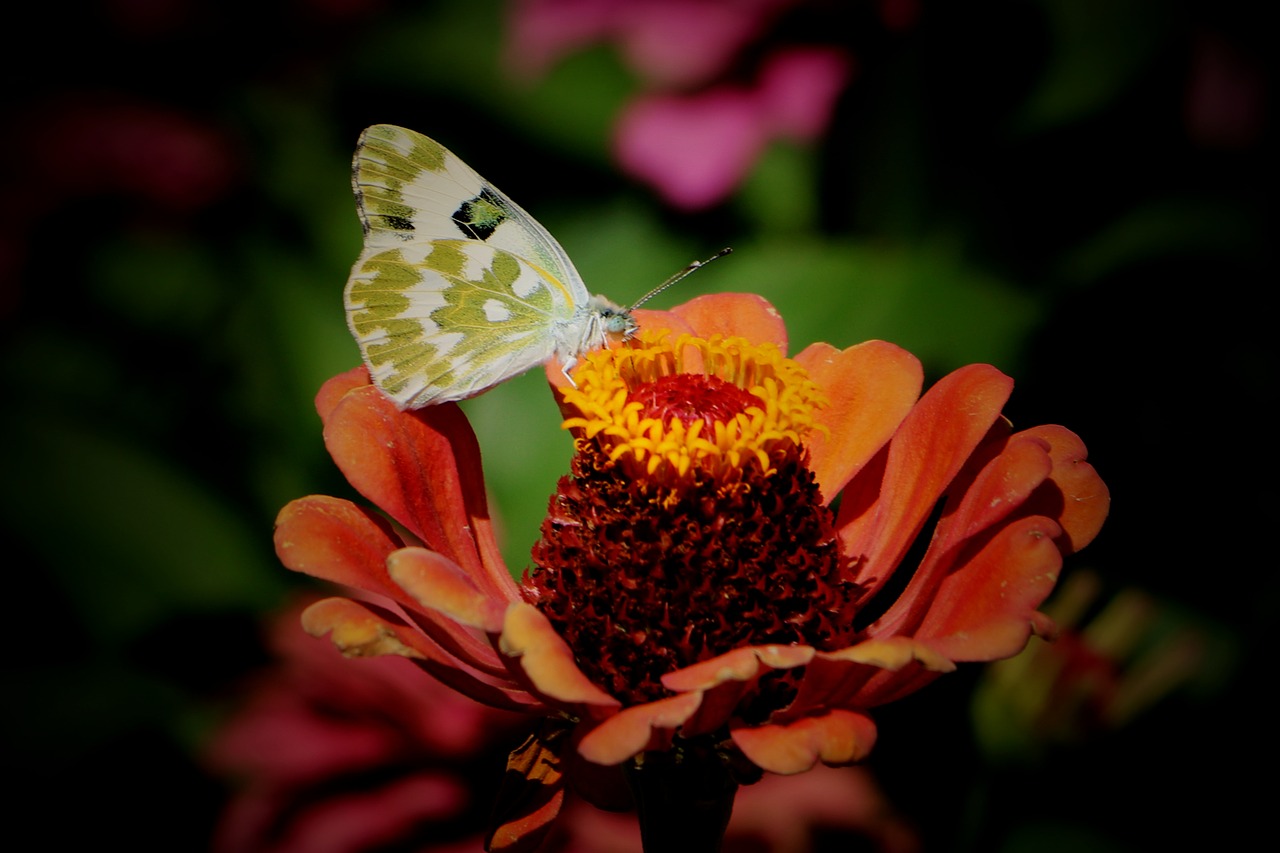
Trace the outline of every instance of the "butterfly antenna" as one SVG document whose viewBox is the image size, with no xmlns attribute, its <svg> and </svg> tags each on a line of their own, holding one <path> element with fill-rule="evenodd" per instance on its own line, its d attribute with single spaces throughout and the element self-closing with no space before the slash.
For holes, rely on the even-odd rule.
<svg viewBox="0 0 1280 853">
<path fill-rule="evenodd" d="M 732 252 L 732 248 L 726 247 L 710 257 L 701 261 L 694 261 L 643 296 L 626 310 L 630 311 L 636 309 L 654 297 L 677 283 L 697 269 Z"/>
</svg>

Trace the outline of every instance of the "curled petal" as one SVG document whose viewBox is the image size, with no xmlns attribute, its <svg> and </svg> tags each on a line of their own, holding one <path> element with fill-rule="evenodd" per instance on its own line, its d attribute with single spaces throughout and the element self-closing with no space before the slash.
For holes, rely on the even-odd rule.
<svg viewBox="0 0 1280 853">
<path fill-rule="evenodd" d="M 917 400 L 922 386 L 923 372 L 919 360 L 901 347 L 881 341 L 869 341 L 841 351 L 823 342 L 808 347 L 795 357 L 828 397 L 829 405 L 818 414 L 817 422 L 822 428 L 811 431 L 805 441 L 810 453 L 810 466 L 816 476 L 826 503 L 830 502 L 888 441 Z"/>
<path fill-rule="evenodd" d="M 885 584 L 939 498 L 998 417 L 1012 389 L 1012 380 L 989 365 L 977 364 L 958 369 L 935 384 L 914 407 L 891 441 L 878 497 L 868 505 L 862 500 L 843 500 L 837 521 L 844 553 L 861 560 L 855 580 L 865 585 L 869 597 Z"/>
<path fill-rule="evenodd" d="M 471 575 L 488 595 L 518 601 L 518 591 L 499 554 L 486 503 L 478 445 L 465 417 L 454 403 L 435 406 L 412 412 L 403 412 L 371 385 L 348 390 L 327 414 L 324 432 L 327 449 L 350 483 L 367 498 L 433 549 L 454 561 Z"/>
<path fill-rule="evenodd" d="M 1053 589 L 1063 559 L 1053 540 L 1061 532 L 1057 524 L 1042 517 L 1030 517 L 1007 526 L 973 558 L 943 579 L 915 636 L 955 661 L 986 661 L 1011 656 L 1022 649 L 1034 629 L 1045 627 L 1044 619 L 1037 619 L 1036 609 Z"/>
<path fill-rule="evenodd" d="M 1051 519 L 1032 517 L 1018 520 L 1003 528 L 982 550 L 957 567 L 940 582 L 914 635 L 915 639 L 954 661 L 986 661 L 1009 657 L 1022 650 L 1031 634 L 1051 635 L 1055 627 L 1050 619 L 1036 610 L 1055 585 L 1062 557 L 1053 540 L 1061 530 Z M 868 706 L 892 701 L 919 689 L 933 679 L 933 673 L 917 669 L 875 675 L 861 690 L 860 699 Z M 872 636 L 885 629 L 879 622 L 866 629 Z"/>
<path fill-rule="evenodd" d="M 881 636 L 915 633 L 939 586 L 959 561 L 966 559 L 965 547 L 1020 508 L 1050 474 L 1052 466 L 1045 443 L 1036 438 L 1023 436 L 1010 441 L 998 455 L 982 467 L 966 488 L 958 489 L 949 499 L 921 565 L 895 603 L 876 623 L 875 632 Z"/>
<path fill-rule="evenodd" d="M 277 555 L 285 567 L 325 580 L 385 596 L 405 605 L 412 603 L 388 576 L 385 563 L 387 555 L 404 544 L 384 518 L 342 499 L 320 496 L 312 496 L 289 502 L 277 516 L 274 538 Z"/>
<path fill-rule="evenodd" d="M 605 716 L 622 704 L 589 680 L 576 665 L 572 651 L 541 612 L 528 603 L 516 603 L 507 608 L 503 629 L 499 639 L 500 652 L 519 661 L 518 671 L 538 694 L 576 710 L 580 709 L 595 717 Z"/>
<path fill-rule="evenodd" d="M 884 672 L 897 672 L 908 669 L 939 673 L 952 672 L 957 665 L 933 648 L 910 637 L 900 635 L 869 639 L 850 647 L 832 652 L 818 652 L 807 668 L 796 697 L 789 709 L 775 717 L 775 721 L 786 721 L 808 714 L 819 708 L 851 708 L 866 707 L 873 703 L 864 695 L 863 686 Z"/>
<path fill-rule="evenodd" d="M 697 713 L 683 724 L 683 733 L 690 736 L 715 730 L 730 719 L 742 698 L 753 690 L 762 676 L 771 671 L 804 666 L 814 658 L 815 650 L 809 646 L 792 646 L 771 645 L 739 648 L 719 656 L 667 674 L 662 677 L 663 686 L 680 693 L 696 691 L 702 693 L 702 701 Z"/>
<path fill-rule="evenodd" d="M 1011 440 L 998 456 L 983 467 L 970 485 L 949 501 L 955 511 L 946 514 L 939 524 L 934 540 L 938 550 L 947 551 L 997 524 L 1025 502 L 1035 489 L 1041 485 L 1052 471 L 1052 463 L 1044 443 L 1028 436 Z"/>
<path fill-rule="evenodd" d="M 387 560 L 387 568 L 391 578 L 423 607 L 441 612 L 461 624 L 494 634 L 501 632 L 508 602 L 486 596 L 456 564 L 441 555 L 423 548 L 406 548 L 393 553 Z"/>
<path fill-rule="evenodd" d="M 787 334 L 783 318 L 768 301 L 753 294 L 717 293 L 697 297 L 670 311 L 690 324 L 698 336 L 706 338 L 716 334 L 742 337 L 754 344 L 773 343 L 785 354 L 787 347 Z"/>
<path fill-rule="evenodd" d="M 898 671 L 912 663 L 918 663 L 931 670 L 939 672 L 949 672 L 955 670 L 955 664 L 936 650 L 911 637 L 894 636 L 881 638 L 872 638 L 851 647 L 833 652 L 818 654 L 821 658 L 831 661 L 842 661 L 874 667 L 881 670 Z"/>
<path fill-rule="evenodd" d="M 541 703 L 505 678 L 499 679 L 456 658 L 416 627 L 409 625 L 390 613 L 370 605 L 342 598 L 330 598 L 314 603 L 302 613 L 302 627 L 314 637 L 329 636 L 334 645 L 347 657 L 367 657 L 381 655 L 398 655 L 412 660 L 445 684 L 481 703 L 497 708 L 520 711 L 541 708 Z"/>
<path fill-rule="evenodd" d="M 391 654 L 412 658 L 429 658 L 434 651 L 425 636 L 406 624 L 396 624 L 374 613 L 364 605 L 345 598 L 328 598 L 310 605 L 302 615 L 303 629 L 313 636 L 322 637 L 328 633 L 332 642 L 348 657 L 368 657 Z"/>
<path fill-rule="evenodd" d="M 830 765 L 841 765 L 855 762 L 868 755 L 876 739 L 876 725 L 866 715 L 846 710 L 834 710 L 821 715 L 805 717 L 790 723 L 738 727 L 731 732 L 732 740 L 749 760 L 766 771 L 785 775 L 805 772 L 820 761 Z"/>
<path fill-rule="evenodd" d="M 790 668 L 807 664 L 815 655 L 814 649 L 807 646 L 788 646 L 771 645 L 763 646 L 743 647 L 670 673 L 662 677 L 663 685 L 674 691 L 708 690 L 729 681 L 747 682 L 761 672 L 762 666 L 772 669 Z"/>
<path fill-rule="evenodd" d="M 701 703 L 701 693 L 687 693 L 624 709 L 592 729 L 579 742 L 578 751 L 586 759 L 597 764 L 616 765 L 646 750 L 669 748 L 675 731 L 696 713 Z"/>
<path fill-rule="evenodd" d="M 347 393 L 361 387 L 369 386 L 371 382 L 367 368 L 362 365 L 330 378 L 323 384 L 315 399 L 315 407 L 322 420 L 327 421 L 331 413 L 336 406 Z"/>
<path fill-rule="evenodd" d="M 1109 511 L 1110 501 L 1109 490 L 1087 459 L 1087 450 L 1079 437 L 1068 429 L 1055 425 L 1043 425 L 1020 432 L 1018 436 L 1033 437 L 1047 442 L 1052 463 L 1051 484 L 1046 484 L 1029 501 L 1026 508 L 1030 514 L 1045 515 L 1058 521 L 1064 531 L 1057 541 L 1064 554 L 1074 553 L 1092 541 L 1099 531 Z"/>
</svg>

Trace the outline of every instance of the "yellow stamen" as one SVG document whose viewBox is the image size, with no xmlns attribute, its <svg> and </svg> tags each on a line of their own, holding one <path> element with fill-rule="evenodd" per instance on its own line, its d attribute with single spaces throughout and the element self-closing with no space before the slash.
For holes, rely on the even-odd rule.
<svg viewBox="0 0 1280 853">
<path fill-rule="evenodd" d="M 736 480 L 744 466 L 752 462 L 769 473 L 773 454 L 799 448 L 814 423 L 815 410 L 826 405 L 826 399 L 804 369 L 771 344 L 753 344 L 743 338 L 717 335 L 704 339 L 683 333 L 671 344 L 668 332 L 645 330 L 627 347 L 598 350 L 587 355 L 574 374 L 577 388 L 562 388 L 566 404 L 579 413 L 565 420 L 563 426 L 598 444 L 611 461 L 626 465 L 638 476 L 684 479 L 699 471 L 726 482 Z M 682 375 L 712 377 L 749 393 L 756 401 L 731 412 L 715 413 L 716 393 L 690 384 L 689 405 L 695 412 L 704 400 L 711 417 L 698 417 L 687 424 L 679 416 L 646 410 L 646 403 L 636 398 L 641 390 L 660 379 Z"/>
</svg>

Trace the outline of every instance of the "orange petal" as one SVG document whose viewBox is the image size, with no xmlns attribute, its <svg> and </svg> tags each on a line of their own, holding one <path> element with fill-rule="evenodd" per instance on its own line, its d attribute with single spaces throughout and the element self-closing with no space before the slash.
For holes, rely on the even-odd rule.
<svg viewBox="0 0 1280 853">
<path fill-rule="evenodd" d="M 1043 623 L 1035 610 L 1054 588 L 1063 558 L 1053 540 L 1061 530 L 1053 521 L 1038 516 L 1018 520 L 1002 530 L 979 553 L 949 573 L 942 581 L 915 636 L 954 661 L 987 661 L 1012 656 L 1024 647 L 1034 628 Z"/>
<path fill-rule="evenodd" d="M 732 740 L 749 760 L 766 771 L 785 775 L 806 772 L 819 761 L 832 765 L 852 763 L 866 756 L 874 745 L 876 734 L 875 722 L 863 714 L 845 710 L 834 710 L 822 715 L 806 717 L 790 723 L 736 728 L 731 733 Z"/>
<path fill-rule="evenodd" d="M 366 367 L 362 365 L 330 378 L 323 384 L 315 399 L 315 407 L 323 422 L 327 420 L 334 407 L 348 392 L 357 388 L 370 385 L 371 381 Z"/>
<path fill-rule="evenodd" d="M 372 612 L 363 604 L 344 598 L 328 598 L 311 605 L 302 613 L 302 624 L 307 633 L 320 638 L 328 633 L 332 642 L 348 657 L 369 657 L 383 655 L 398 655 L 410 658 L 425 658 L 435 656 L 436 650 L 425 636 L 406 624 L 393 622 Z"/>
<path fill-rule="evenodd" d="M 932 648 L 910 637 L 893 636 L 868 639 L 853 646 L 831 652 L 818 652 L 806 670 L 795 699 L 788 711 L 774 716 L 777 721 L 786 721 L 823 708 L 864 708 L 874 704 L 864 693 L 864 686 L 883 672 L 897 672 L 909 668 L 939 673 L 955 671 L 955 664 Z"/>
<path fill-rule="evenodd" d="M 518 601 L 519 593 L 500 556 L 487 509 L 478 446 L 466 418 L 454 404 L 444 404 L 404 413 L 374 387 L 367 385 L 347 392 L 331 409 L 325 423 L 324 436 L 329 452 L 350 483 L 363 495 L 422 540 L 426 545 L 454 561 L 469 573 L 487 595 Z"/>
<path fill-rule="evenodd" d="M 493 634 L 501 632 L 508 601 L 485 596 L 455 563 L 436 553 L 422 548 L 404 548 L 393 553 L 387 560 L 387 568 L 391 578 L 420 605 L 426 608 L 439 611 L 461 624 Z"/>
<path fill-rule="evenodd" d="M 770 671 L 805 666 L 813 659 L 815 651 L 811 646 L 770 645 L 739 648 L 719 656 L 664 675 L 661 680 L 666 688 L 680 693 L 696 691 L 702 693 L 702 701 L 697 713 L 684 723 L 684 734 L 691 736 L 715 730 L 729 721 L 742 698 L 752 692 L 761 677 Z"/>
<path fill-rule="evenodd" d="M 774 343 L 784 354 L 787 350 L 787 335 L 784 321 L 775 308 L 764 298 L 753 294 L 717 293 L 697 297 L 675 308 L 671 312 L 686 321 L 699 337 L 707 338 L 714 334 L 743 337 L 752 343 Z"/>
<path fill-rule="evenodd" d="M 1050 635 L 1055 630 L 1052 620 L 1036 610 L 1056 583 L 1062 555 L 1053 540 L 1061 530 L 1052 520 L 1037 516 L 1017 520 L 1003 529 L 978 553 L 948 574 L 935 592 L 914 638 L 955 661 L 987 661 L 1010 657 L 1024 648 L 1031 634 Z M 876 675 L 861 690 L 861 699 L 869 705 L 894 701 L 919 689 L 935 678 L 933 673 L 915 669 Z M 873 624 L 867 631 L 874 635 L 881 627 Z"/>
<path fill-rule="evenodd" d="M 521 690 L 508 678 L 494 678 L 455 658 L 417 628 L 409 625 L 390 612 L 344 598 L 330 598 L 312 604 L 302 613 L 302 626 L 311 636 L 320 637 L 327 635 L 337 648 L 349 657 L 368 657 L 382 655 L 398 655 L 412 660 L 443 683 L 480 702 L 494 707 L 519 711 L 536 711 L 544 706 L 526 692 Z"/>
<path fill-rule="evenodd" d="M 415 609 L 416 624 L 451 655 L 490 675 L 509 678 L 509 669 L 495 652 L 489 639 L 476 633 L 475 628 L 493 636 L 501 630 L 508 602 L 484 596 L 461 569 L 440 554 L 421 548 L 405 548 L 393 553 L 387 560 L 387 568 L 392 579 L 408 594 L 420 609 Z"/>
<path fill-rule="evenodd" d="M 739 648 L 718 656 L 667 674 L 661 679 L 664 686 L 671 690 L 679 692 L 710 689 L 727 681 L 749 681 L 761 672 L 761 668 L 780 669 L 806 665 L 814 656 L 815 650 L 808 646 L 791 646 L 769 645 Z"/>
<path fill-rule="evenodd" d="M 1025 509 L 1028 513 L 1045 515 L 1058 521 L 1064 532 L 1057 542 L 1064 554 L 1074 553 L 1093 541 L 1109 512 L 1110 500 L 1109 490 L 1087 459 L 1087 450 L 1079 437 L 1066 428 L 1055 425 L 1044 425 L 1025 430 L 1017 435 L 1040 438 L 1049 444 L 1053 468 L 1050 478 L 1052 485 L 1048 484 L 1032 496 Z"/>
<path fill-rule="evenodd" d="M 1022 436 L 1009 441 L 1000 453 L 968 480 L 963 491 L 950 496 L 921 565 L 897 600 L 875 624 L 873 633 L 880 635 L 913 635 L 944 578 L 952 572 L 966 542 L 1004 521 L 1015 511 L 1021 511 L 1028 498 L 1049 476 L 1052 466 L 1045 443 L 1033 437 Z"/>
<path fill-rule="evenodd" d="M 695 714 L 701 703 L 701 695 L 695 692 L 681 694 L 652 702 L 626 708 L 601 723 L 584 736 L 578 746 L 578 752 L 586 759 L 597 764 L 616 765 L 646 750 L 669 748 L 675 731 Z"/>
<path fill-rule="evenodd" d="M 274 533 L 275 546 L 278 557 L 287 568 L 350 587 L 386 596 L 403 604 L 412 605 L 412 601 L 390 580 L 385 565 L 386 557 L 404 544 L 384 519 L 345 500 L 323 496 L 311 496 L 288 503 L 278 515 Z"/>
<path fill-rule="evenodd" d="M 518 659 L 520 672 L 537 693 L 564 705 L 577 712 L 599 717 L 609 714 L 622 704 L 590 681 L 575 663 L 572 651 L 541 612 L 531 605 L 524 602 L 510 605 L 506 612 L 503 629 L 499 639 L 499 650 L 509 657 Z"/>
<path fill-rule="evenodd" d="M 696 335 L 694 328 L 678 314 L 668 310 L 638 309 L 632 314 L 642 330 L 665 330 L 669 332 L 672 340 L 682 334 Z"/>
<path fill-rule="evenodd" d="M 817 423 L 826 429 L 814 429 L 804 442 L 810 451 L 811 467 L 817 477 L 825 502 L 829 503 L 890 438 L 917 401 L 923 381 L 922 367 L 915 356 L 898 346 L 881 341 L 869 341 L 841 351 L 825 343 L 812 344 L 795 357 L 829 398 L 829 405 L 818 413 Z"/>
<path fill-rule="evenodd" d="M 855 579 L 865 585 L 868 596 L 879 590 L 887 581 L 938 500 L 999 415 L 1012 389 L 1012 380 L 987 364 L 962 367 L 935 384 L 911 411 L 891 441 L 879 496 L 868 508 L 860 501 L 842 501 L 837 521 L 845 555 L 860 559 Z"/>
</svg>

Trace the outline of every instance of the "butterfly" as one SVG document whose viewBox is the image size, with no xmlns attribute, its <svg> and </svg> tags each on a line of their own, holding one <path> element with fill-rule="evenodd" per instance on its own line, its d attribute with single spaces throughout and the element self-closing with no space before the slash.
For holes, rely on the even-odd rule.
<svg viewBox="0 0 1280 853">
<path fill-rule="evenodd" d="M 364 246 L 345 288 L 346 317 L 374 383 L 402 410 L 463 399 L 557 357 L 566 377 L 584 352 L 634 336 L 639 327 L 630 310 L 599 296 L 592 296 L 561 245 L 535 219 L 440 144 L 419 133 L 392 125 L 375 125 L 362 132 L 353 161 L 353 187 L 364 232 Z"/>
</svg>

